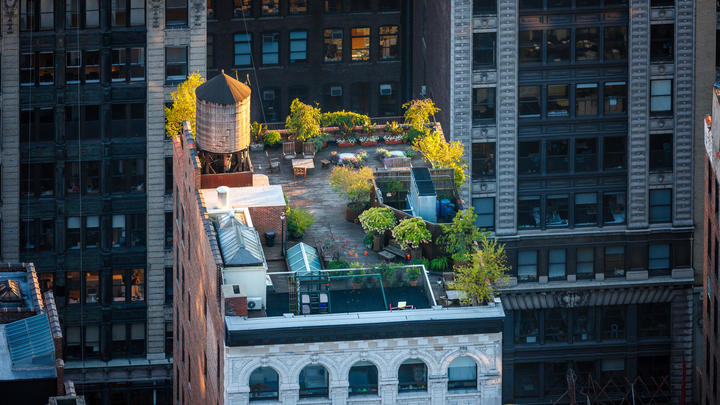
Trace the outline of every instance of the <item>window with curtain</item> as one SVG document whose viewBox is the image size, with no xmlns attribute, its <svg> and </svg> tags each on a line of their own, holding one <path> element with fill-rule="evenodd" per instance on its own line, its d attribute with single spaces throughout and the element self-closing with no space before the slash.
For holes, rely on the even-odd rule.
<svg viewBox="0 0 720 405">
<path fill-rule="evenodd" d="M 358 361 L 350 369 L 348 377 L 348 390 L 350 396 L 359 395 L 378 395 L 378 371 L 375 365 L 367 361 Z"/>
<path fill-rule="evenodd" d="M 566 277 L 566 249 L 550 249 L 548 256 L 548 276 L 550 280 L 564 280 Z"/>
<path fill-rule="evenodd" d="M 369 61 L 370 59 L 370 28 L 367 27 L 351 28 L 351 59 L 356 62 Z"/>
<path fill-rule="evenodd" d="M 584 278 L 585 279 L 591 279 L 594 275 L 594 250 L 591 246 L 587 248 L 578 248 L 576 254 L 577 254 L 576 261 L 576 274 L 578 279 Z"/>
<path fill-rule="evenodd" d="M 398 392 L 406 392 L 427 391 L 427 367 L 424 362 L 418 359 L 410 359 L 404 361 L 400 366 L 398 372 Z"/>
<path fill-rule="evenodd" d="M 448 365 L 448 390 L 469 389 L 473 389 L 477 388 L 477 363 L 473 358 L 466 356 L 456 358 Z"/>
<path fill-rule="evenodd" d="M 537 281 L 537 270 L 538 254 L 537 250 L 522 250 L 518 252 L 518 264 L 517 269 L 518 277 L 518 281 Z"/>
<path fill-rule="evenodd" d="M 302 369 L 299 378 L 299 398 L 328 397 L 329 389 L 329 379 L 327 370 L 322 365 L 308 365 Z"/>
<path fill-rule="evenodd" d="M 666 79 L 660 80 L 651 80 L 650 97 L 650 113 L 653 115 L 663 115 L 672 114 L 673 110 L 672 101 L 672 80 Z"/>
</svg>

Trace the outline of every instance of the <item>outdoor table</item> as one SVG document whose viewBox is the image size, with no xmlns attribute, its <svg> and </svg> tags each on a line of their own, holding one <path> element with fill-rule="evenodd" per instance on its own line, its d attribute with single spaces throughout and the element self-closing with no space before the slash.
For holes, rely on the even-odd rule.
<svg viewBox="0 0 720 405">
<path fill-rule="evenodd" d="M 313 169 L 315 168 L 313 159 L 293 159 L 292 162 L 293 171 L 295 175 L 300 174 L 305 178 L 307 173 L 307 169 Z"/>
</svg>

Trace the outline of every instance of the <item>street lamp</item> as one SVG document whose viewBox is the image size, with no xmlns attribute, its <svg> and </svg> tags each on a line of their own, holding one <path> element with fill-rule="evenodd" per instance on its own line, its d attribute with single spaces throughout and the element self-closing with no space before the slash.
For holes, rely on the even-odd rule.
<svg viewBox="0 0 720 405">
<path fill-rule="evenodd" d="M 280 217 L 281 221 L 281 248 L 282 252 L 281 253 L 283 257 L 285 256 L 285 252 L 284 245 L 285 241 L 284 234 L 284 222 L 286 218 L 285 214 L 283 212 Z"/>
</svg>

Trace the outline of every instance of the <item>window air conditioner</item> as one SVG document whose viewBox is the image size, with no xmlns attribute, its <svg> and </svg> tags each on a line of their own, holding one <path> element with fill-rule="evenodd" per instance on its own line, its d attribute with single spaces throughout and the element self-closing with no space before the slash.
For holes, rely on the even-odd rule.
<svg viewBox="0 0 720 405">
<path fill-rule="evenodd" d="M 248 310 L 261 310 L 262 308 L 262 297 L 248 297 L 247 300 Z"/>
<path fill-rule="evenodd" d="M 340 86 L 332 86 L 330 89 L 330 95 L 333 97 L 338 97 L 342 96 L 342 87 Z"/>
<path fill-rule="evenodd" d="M 386 96 L 391 95 L 392 95 L 392 86 L 389 84 L 381 84 L 380 87 L 380 95 Z"/>
</svg>

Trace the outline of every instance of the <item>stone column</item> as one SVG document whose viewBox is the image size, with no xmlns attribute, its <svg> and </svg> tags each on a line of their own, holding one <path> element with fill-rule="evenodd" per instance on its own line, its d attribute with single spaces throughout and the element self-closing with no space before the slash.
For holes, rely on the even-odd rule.
<svg viewBox="0 0 720 405">
<path fill-rule="evenodd" d="M 648 228 L 648 149 L 649 75 L 649 0 L 630 0 L 629 54 L 629 76 L 628 99 L 629 127 L 627 143 L 628 155 L 628 207 L 627 212 L 628 228 Z"/>
<path fill-rule="evenodd" d="M 445 405 L 446 401 L 445 396 L 447 392 L 448 379 L 447 375 L 441 375 L 439 376 L 430 376 L 428 382 L 428 391 L 431 397 L 430 403 L 433 405 Z"/>
<path fill-rule="evenodd" d="M 498 9 L 498 61 L 497 65 L 498 75 L 496 92 L 497 96 L 497 166 L 496 229 L 496 234 L 500 236 L 513 235 L 517 233 L 517 217 L 516 213 L 517 195 L 517 87 L 518 80 L 517 55 L 517 28 L 518 24 L 516 0 L 499 0 Z"/>
<path fill-rule="evenodd" d="M 2 167 L 2 180 L 1 188 L 2 204 L 1 215 L 2 220 L 0 256 L 4 262 L 19 262 L 19 186 L 20 170 L 19 163 L 20 159 L 19 148 L 19 123 L 20 119 L 19 108 L 19 2 L 8 1 L 3 3 L 0 25 L 3 51 L 1 56 L 2 86 L 1 104 L 2 118 L 2 159 L 0 163 Z"/>
<path fill-rule="evenodd" d="M 379 394 L 382 400 L 381 403 L 384 405 L 394 405 L 396 404 L 398 385 L 398 379 L 394 379 L 390 380 L 379 380 Z"/>
<path fill-rule="evenodd" d="M 452 0 L 451 5 L 451 76 L 450 103 L 451 107 L 449 136 L 451 140 L 461 141 L 465 148 L 465 157 L 471 157 L 472 127 L 472 115 L 471 111 L 472 91 L 472 0 Z M 471 178 L 469 172 L 467 180 L 459 192 L 468 205 L 472 203 L 471 192 Z"/>
<path fill-rule="evenodd" d="M 502 402 L 501 381 L 501 377 L 480 377 L 480 383 L 481 403 L 489 405 L 500 405 Z"/>
<path fill-rule="evenodd" d="M 330 392 L 329 392 L 332 405 L 343 405 L 347 403 L 348 397 L 348 384 L 342 385 L 336 385 L 331 383 Z"/>
<path fill-rule="evenodd" d="M 283 385 L 281 381 L 280 385 L 279 402 L 284 405 L 294 405 L 298 403 L 299 399 L 299 384 L 287 384 Z"/>
</svg>

